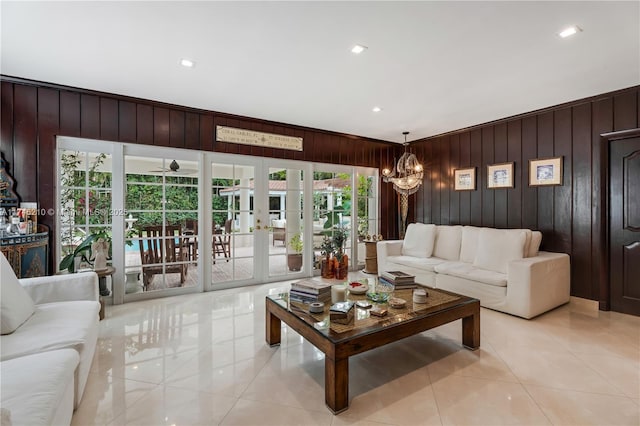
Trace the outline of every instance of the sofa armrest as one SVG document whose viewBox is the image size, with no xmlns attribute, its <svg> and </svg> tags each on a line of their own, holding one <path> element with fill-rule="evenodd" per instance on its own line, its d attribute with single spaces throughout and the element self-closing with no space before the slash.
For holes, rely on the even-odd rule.
<svg viewBox="0 0 640 426">
<path fill-rule="evenodd" d="M 399 256 L 402 254 L 402 250 L 403 240 L 389 240 L 387 241 L 379 241 L 377 244 L 377 257 L 378 271 L 383 271 L 387 270 L 386 266 L 387 262 L 387 258 L 390 256 Z"/>
<path fill-rule="evenodd" d="M 98 275 L 94 272 L 82 272 L 84 273 L 68 274 L 20 279 L 19 281 L 33 300 L 35 304 L 39 304 L 66 301 L 86 300 L 91 301 L 99 301 L 98 282 Z"/>
<path fill-rule="evenodd" d="M 568 255 L 563 253 L 553 253 L 540 251 L 537 256 L 510 261 L 508 266 L 507 298 L 509 304 L 514 307 L 518 314 L 526 318 L 531 318 L 570 300 L 570 259 Z"/>
</svg>

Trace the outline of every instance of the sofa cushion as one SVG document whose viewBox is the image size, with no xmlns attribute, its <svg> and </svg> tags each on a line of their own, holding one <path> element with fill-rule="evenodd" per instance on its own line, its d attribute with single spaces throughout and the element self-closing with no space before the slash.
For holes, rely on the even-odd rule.
<svg viewBox="0 0 640 426">
<path fill-rule="evenodd" d="M 542 238 L 542 233 L 539 231 L 532 231 L 532 234 L 530 244 L 529 244 L 527 252 L 526 257 L 536 257 L 538 254 L 539 248 L 541 244 Z"/>
<path fill-rule="evenodd" d="M 435 266 L 435 271 L 440 274 L 450 275 L 465 279 L 495 286 L 502 287 L 507 287 L 507 274 L 483 269 L 475 267 L 469 263 L 463 262 L 445 262 Z"/>
<path fill-rule="evenodd" d="M 432 256 L 436 232 L 436 228 L 434 224 L 411 223 L 407 228 L 402 248 L 402 255 L 407 256 L 412 256 L 422 258 L 426 258 Z"/>
<path fill-rule="evenodd" d="M 74 301 L 72 302 L 57 302 L 37 305 L 33 315 L 13 333 L 2 337 L 2 344 L 0 348 L 0 357 L 2 361 L 30 354 L 59 349 L 72 348 L 79 352 L 84 350 L 85 344 L 93 346 L 92 340 L 97 321 L 97 316 L 100 306 L 98 302 L 90 301 Z"/>
<path fill-rule="evenodd" d="M 435 266 L 444 262 L 444 260 L 431 257 L 429 258 L 420 258 L 412 256 L 389 256 L 387 259 L 387 263 L 391 263 L 402 266 L 405 266 L 425 271 L 431 272 L 435 272 Z M 402 270 L 402 267 L 396 269 Z"/>
<path fill-rule="evenodd" d="M 462 232 L 462 226 L 458 225 L 453 226 L 443 225 L 439 225 L 437 228 L 435 243 L 433 251 L 433 256 L 443 259 L 455 261 L 460 260 L 460 255 Z"/>
<path fill-rule="evenodd" d="M 271 226 L 275 228 L 285 228 L 286 226 L 286 220 L 284 219 L 273 219 L 271 222 Z"/>
<path fill-rule="evenodd" d="M 34 302 L 19 282 L 11 266 L 3 254 L 0 257 L 0 331 L 2 335 L 12 333 L 34 313 L 35 307 Z"/>
<path fill-rule="evenodd" d="M 479 236 L 481 228 L 473 226 L 464 226 L 462 230 L 461 244 L 460 261 L 465 262 L 472 264 L 474 261 L 476 256 Z"/>
<path fill-rule="evenodd" d="M 1 362 L 0 367 L 2 378 L 1 386 L 2 406 L 8 408 L 11 412 L 12 422 L 17 425 L 37 425 L 70 424 L 73 408 L 73 392 L 74 372 L 79 361 L 78 353 L 70 349 L 50 351 Z"/>
<path fill-rule="evenodd" d="M 524 244 L 526 240 L 526 231 L 521 229 L 509 230 L 483 228 L 480 232 L 476 257 L 472 266 L 506 274 L 509 261 L 517 259 L 522 259 L 524 256 Z"/>
</svg>

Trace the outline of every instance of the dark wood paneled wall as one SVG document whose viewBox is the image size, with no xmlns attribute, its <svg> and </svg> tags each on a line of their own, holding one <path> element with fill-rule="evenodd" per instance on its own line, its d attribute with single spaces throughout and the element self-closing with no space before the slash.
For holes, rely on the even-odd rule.
<svg viewBox="0 0 640 426">
<path fill-rule="evenodd" d="M 608 132 L 640 127 L 640 86 L 623 90 L 471 128 L 413 142 L 410 147 L 426 164 L 426 175 L 424 186 L 413 199 L 412 218 L 426 223 L 471 225 L 504 228 L 527 228 L 540 230 L 543 234 L 542 249 L 549 251 L 568 253 L 571 257 L 571 295 L 599 301 L 601 258 L 605 245 L 600 217 L 601 211 L 600 134 Z M 550 187 L 530 187 L 528 183 L 528 163 L 530 159 L 563 156 L 563 185 Z M 508 189 L 487 189 L 487 165 L 502 162 L 515 162 L 515 187 Z M 453 173 L 455 168 L 477 167 L 477 191 L 461 192 L 453 190 Z"/>
<path fill-rule="evenodd" d="M 23 201 L 38 201 L 40 209 L 55 209 L 55 136 L 65 136 L 218 152 L 326 163 L 371 167 L 379 167 L 382 159 L 392 158 L 397 145 L 392 143 L 298 126 L 172 105 L 9 77 L 1 76 L 0 148 L 17 183 L 16 190 Z M 302 137 L 304 141 L 304 150 L 300 152 L 219 142 L 215 142 L 215 128 L 217 124 L 271 133 Z M 382 209 L 381 233 L 389 238 L 397 235 L 397 217 L 393 209 Z M 381 199 L 382 206 L 393 205 L 395 196 L 392 190 L 382 184 Z M 56 233 L 54 216 L 47 215 L 38 219 Z"/>
</svg>

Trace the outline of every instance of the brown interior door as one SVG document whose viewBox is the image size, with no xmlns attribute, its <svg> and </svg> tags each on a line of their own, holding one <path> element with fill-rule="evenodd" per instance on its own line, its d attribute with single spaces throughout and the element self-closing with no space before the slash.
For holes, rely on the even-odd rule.
<svg viewBox="0 0 640 426">
<path fill-rule="evenodd" d="M 610 214 L 609 228 L 611 309 L 615 311 L 640 316 L 640 137 L 611 141 L 610 148 L 609 210 Z"/>
</svg>

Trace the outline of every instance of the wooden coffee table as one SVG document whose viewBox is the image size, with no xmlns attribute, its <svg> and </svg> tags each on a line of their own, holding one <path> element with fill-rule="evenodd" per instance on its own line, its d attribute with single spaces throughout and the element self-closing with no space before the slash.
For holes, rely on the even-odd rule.
<svg viewBox="0 0 640 426">
<path fill-rule="evenodd" d="M 428 289 L 429 295 L 427 304 L 412 304 L 412 290 L 397 290 L 393 296 L 407 300 L 407 306 L 402 309 L 394 309 L 385 304 L 379 306 L 389 310 L 388 316 L 380 318 L 369 315 L 369 311 L 357 308 L 354 322 L 348 326 L 329 322 L 328 303 L 323 314 L 310 314 L 304 305 L 289 301 L 288 293 L 266 296 L 266 341 L 271 346 L 281 344 L 281 322 L 284 322 L 325 354 L 325 401 L 330 410 L 336 414 L 348 409 L 349 357 L 462 318 L 462 343 L 466 348 L 474 350 L 480 347 L 480 304 L 478 300 L 442 290 Z M 358 296 L 349 294 L 349 300 L 366 300 L 366 295 Z"/>
</svg>

